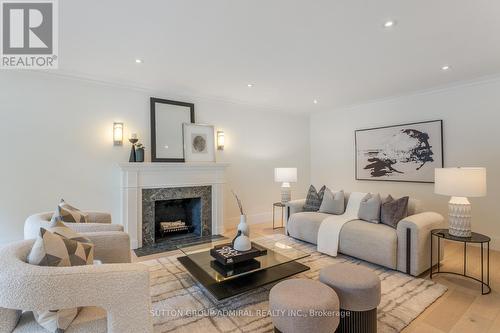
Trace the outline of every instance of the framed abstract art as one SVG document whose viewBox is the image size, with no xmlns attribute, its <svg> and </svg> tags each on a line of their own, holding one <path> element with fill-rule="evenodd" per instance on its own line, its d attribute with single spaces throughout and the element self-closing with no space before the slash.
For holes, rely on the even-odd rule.
<svg viewBox="0 0 500 333">
<path fill-rule="evenodd" d="M 365 180 L 392 181 L 434 183 L 434 168 L 443 168 L 443 120 L 436 120 L 415 123 L 356 130 L 355 132 L 356 168 L 356 180 Z"/>
<path fill-rule="evenodd" d="M 210 125 L 193 124 L 189 123 L 183 123 L 183 129 L 185 158 L 186 162 L 215 162 L 215 146 L 214 127 Z"/>
</svg>

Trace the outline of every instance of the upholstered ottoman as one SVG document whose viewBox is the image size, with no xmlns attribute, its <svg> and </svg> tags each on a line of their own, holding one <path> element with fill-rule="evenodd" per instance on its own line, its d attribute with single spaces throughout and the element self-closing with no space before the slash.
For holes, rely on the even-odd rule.
<svg viewBox="0 0 500 333">
<path fill-rule="evenodd" d="M 269 297 L 269 305 L 272 315 L 275 332 L 292 333 L 333 333 L 338 326 L 339 322 L 339 301 L 335 292 L 329 287 L 317 281 L 308 279 L 291 279 L 280 282 L 271 289 Z"/>
<path fill-rule="evenodd" d="M 353 333 L 377 333 L 377 308 L 381 299 L 381 282 L 377 275 L 369 269 L 358 265 L 348 264 L 341 263 L 324 268 L 320 272 L 320 281 L 329 286 L 336 292 L 339 298 L 341 315 L 340 322 L 337 332 L 342 333 L 346 332 Z"/>
</svg>

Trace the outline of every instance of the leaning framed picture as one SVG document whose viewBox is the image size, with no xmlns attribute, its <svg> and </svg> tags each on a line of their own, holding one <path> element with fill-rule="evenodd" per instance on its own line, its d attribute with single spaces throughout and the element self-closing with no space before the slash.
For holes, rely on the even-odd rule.
<svg viewBox="0 0 500 333">
<path fill-rule="evenodd" d="M 396 181 L 430 183 L 434 183 L 434 168 L 443 168 L 443 120 L 436 120 L 365 129 L 355 130 L 356 172 L 356 180 Z"/>
<path fill-rule="evenodd" d="M 214 127 L 210 125 L 193 124 L 189 123 L 184 123 L 183 125 L 185 158 L 187 162 L 215 162 L 215 150 Z"/>
</svg>

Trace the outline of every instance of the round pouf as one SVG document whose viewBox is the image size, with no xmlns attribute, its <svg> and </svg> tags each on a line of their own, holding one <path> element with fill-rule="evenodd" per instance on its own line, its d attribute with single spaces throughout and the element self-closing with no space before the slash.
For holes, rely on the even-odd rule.
<svg viewBox="0 0 500 333">
<path fill-rule="evenodd" d="M 333 333 L 339 324 L 339 300 L 335 292 L 329 287 L 318 281 L 307 279 L 291 279 L 280 282 L 271 289 L 269 297 L 269 307 L 272 315 L 272 319 L 276 332 L 291 333 L 307 333 L 311 332 L 320 333 Z"/>
<path fill-rule="evenodd" d="M 340 322 L 337 332 L 342 333 L 346 332 L 353 333 L 377 333 L 377 308 L 381 299 L 381 282 L 378 276 L 374 272 L 367 268 L 357 265 L 341 263 L 323 268 L 320 272 L 320 281 L 329 286 L 336 292 L 339 298 L 341 315 Z"/>
</svg>

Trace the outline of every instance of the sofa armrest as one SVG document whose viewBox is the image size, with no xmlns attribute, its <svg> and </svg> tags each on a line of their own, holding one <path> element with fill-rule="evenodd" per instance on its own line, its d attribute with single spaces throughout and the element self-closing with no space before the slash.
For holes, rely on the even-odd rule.
<svg viewBox="0 0 500 333">
<path fill-rule="evenodd" d="M 131 261 L 130 239 L 127 233 L 119 231 L 107 231 L 103 232 L 96 232 L 82 233 L 82 235 L 90 239 L 95 246 L 94 249 L 94 258 L 100 260 L 104 263 L 130 263 Z"/>
<path fill-rule="evenodd" d="M 111 214 L 102 212 L 89 211 L 85 211 L 85 212 L 88 216 L 88 223 L 96 223 L 111 224 L 112 222 Z"/>
<path fill-rule="evenodd" d="M 298 200 L 293 200 L 286 203 L 285 212 L 285 221 L 288 221 L 289 217 L 293 214 L 300 212 L 302 212 L 306 201 L 306 199 L 296 199 Z"/>
<path fill-rule="evenodd" d="M 417 276 L 421 274 L 430 268 L 430 253 L 431 229 L 444 228 L 444 219 L 442 215 L 434 212 L 425 212 L 409 216 L 400 221 L 397 226 L 398 247 L 397 266 L 398 270 L 412 275 Z M 437 254 L 437 241 L 434 240 L 434 250 Z M 437 255 L 433 254 L 434 257 L 437 261 Z M 409 249 L 407 246 L 410 241 Z"/>
</svg>

